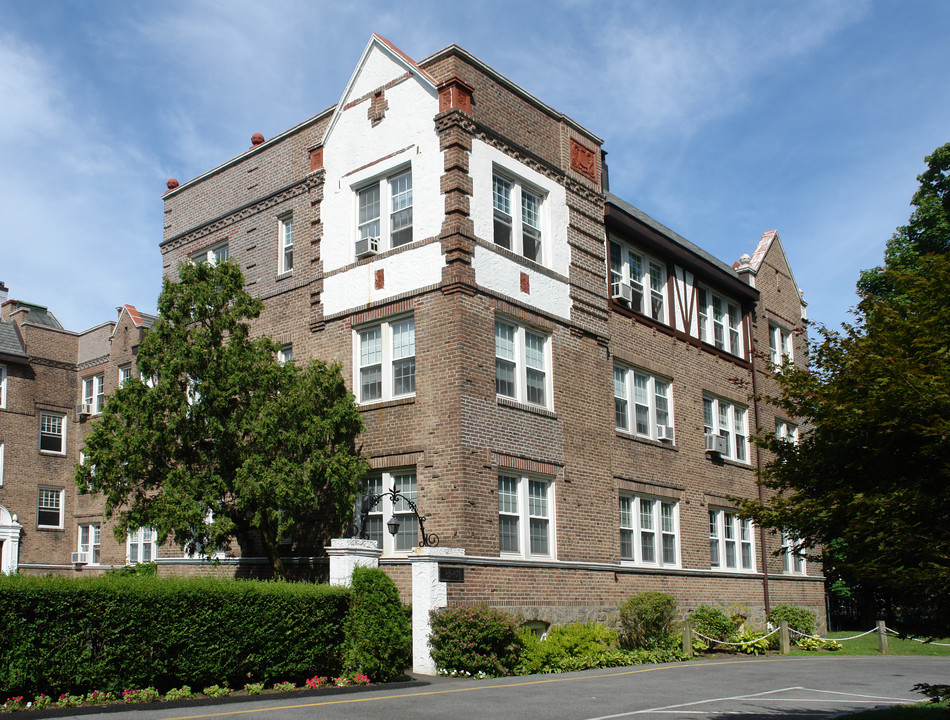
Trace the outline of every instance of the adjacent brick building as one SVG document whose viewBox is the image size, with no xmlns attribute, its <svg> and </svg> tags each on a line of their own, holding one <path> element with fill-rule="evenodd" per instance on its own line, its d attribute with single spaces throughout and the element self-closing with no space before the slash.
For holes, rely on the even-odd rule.
<svg viewBox="0 0 950 720">
<path fill-rule="evenodd" d="M 760 618 L 767 603 L 792 602 L 823 614 L 822 570 L 781 549 L 793 543 L 736 518 L 732 497 L 756 496 L 755 471 L 765 460 L 749 439 L 757 426 L 797 435 L 793 421 L 748 398 L 770 388 L 769 363 L 802 360 L 804 304 L 776 232 L 769 232 L 733 266 L 724 263 L 609 192 L 601 139 L 454 45 L 416 64 L 383 38 L 372 36 L 338 104 L 267 141 L 256 133 L 247 152 L 188 182 L 168 181 L 162 247 L 163 275 L 174 278 L 182 261 L 230 259 L 242 267 L 250 291 L 266 303 L 254 330 L 271 335 L 297 363 L 314 357 L 341 362 L 364 417 L 363 451 L 371 460 L 368 491 L 394 488 L 413 498 L 442 545 L 466 550 L 451 563 L 464 569 L 464 582 L 449 586 L 449 603 L 488 602 L 540 622 L 609 617 L 621 601 L 642 589 L 672 591 L 686 608 L 703 603 L 746 605 Z M 383 504 L 370 513 L 366 529 L 383 547 L 382 563 L 409 600 L 409 553 L 419 540 L 411 513 Z M 108 353 L 87 352 L 77 337 L 74 362 L 92 373 L 132 358 L 118 353 L 114 327 Z M 181 572 L 198 567 L 175 549 L 159 548 L 159 570 Z M 57 406 L 69 420 L 82 369 Z M 33 529 L 22 510 L 21 566 Z M 246 558 L 217 566 L 243 573 L 256 559 Z M 395 538 L 383 529 L 393 513 L 403 521 Z M 92 518 L 78 503 L 66 517 Z"/>
</svg>

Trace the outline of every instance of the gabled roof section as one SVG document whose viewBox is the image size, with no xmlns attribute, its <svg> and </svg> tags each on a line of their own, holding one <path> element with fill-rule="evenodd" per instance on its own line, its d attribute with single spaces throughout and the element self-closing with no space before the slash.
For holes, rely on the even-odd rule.
<svg viewBox="0 0 950 720">
<path fill-rule="evenodd" d="M 26 362 L 27 356 L 26 351 L 21 337 L 18 330 L 16 323 L 10 322 L 0 322 L 0 357 L 4 357 L 10 359 L 19 359 Z"/>
<path fill-rule="evenodd" d="M 381 52 L 398 66 L 417 78 L 424 85 L 436 93 L 437 87 L 434 78 L 407 55 L 399 49 L 388 40 L 373 32 L 339 101 L 322 139 L 322 144 L 325 144 L 333 130 L 338 119 L 353 92 L 361 75 L 374 51 Z"/>
<path fill-rule="evenodd" d="M 54 314 L 46 308 L 48 307 L 16 300 L 8 300 L 4 305 L 12 304 L 12 308 L 10 314 L 21 312 L 26 312 L 26 317 L 20 320 L 20 323 L 29 323 L 34 325 L 46 327 L 58 330 L 63 330 L 64 328 Z"/>
<path fill-rule="evenodd" d="M 755 273 L 757 273 L 769 252 L 774 246 L 781 255 L 793 284 L 797 292 L 801 295 L 801 289 L 796 280 L 791 266 L 785 253 L 783 245 L 779 237 L 777 230 L 770 230 L 763 233 L 752 256 L 747 265 L 752 268 Z M 804 299 L 802 298 L 802 304 L 806 306 Z"/>
<path fill-rule="evenodd" d="M 123 315 L 127 315 L 135 327 L 147 329 L 151 328 L 157 318 L 156 316 L 151 315 L 144 313 L 140 313 L 132 304 L 125 304 L 119 308 L 119 313 L 117 321 L 112 333 L 113 337 L 116 330 L 122 321 Z"/>
<path fill-rule="evenodd" d="M 606 196 L 606 216 L 608 229 L 619 227 L 625 230 L 661 238 L 674 256 L 675 260 L 694 271 L 700 267 L 707 276 L 718 276 L 726 288 L 742 297 L 757 298 L 759 292 L 741 280 L 738 274 L 733 268 L 632 205 L 608 192 Z"/>
</svg>

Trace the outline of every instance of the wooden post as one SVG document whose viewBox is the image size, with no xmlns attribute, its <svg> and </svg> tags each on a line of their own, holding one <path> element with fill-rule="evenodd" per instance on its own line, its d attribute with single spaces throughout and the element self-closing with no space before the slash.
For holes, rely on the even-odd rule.
<svg viewBox="0 0 950 720">
<path fill-rule="evenodd" d="M 685 620 L 683 626 L 682 640 L 683 646 L 683 651 L 687 658 L 693 658 L 692 630 L 690 620 Z"/>
<path fill-rule="evenodd" d="M 888 643 L 887 639 L 885 621 L 879 620 L 877 623 L 878 638 L 879 652 L 885 655 L 888 653 Z"/>
<path fill-rule="evenodd" d="M 779 642 L 780 654 L 786 655 L 790 653 L 790 639 L 789 628 L 787 620 L 780 620 L 779 637 Z"/>
</svg>

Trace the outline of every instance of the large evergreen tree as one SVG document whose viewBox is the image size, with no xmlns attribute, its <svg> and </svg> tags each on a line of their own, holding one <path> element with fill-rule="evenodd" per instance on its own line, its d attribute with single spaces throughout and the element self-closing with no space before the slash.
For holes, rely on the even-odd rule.
<svg viewBox="0 0 950 720">
<path fill-rule="evenodd" d="M 776 371 L 781 393 L 769 401 L 806 423 L 797 446 L 767 433 L 758 440 L 775 455 L 766 466 L 760 482 L 773 491 L 765 502 L 744 502 L 744 512 L 764 526 L 788 531 L 810 549 L 822 551 L 834 575 L 882 594 L 892 606 L 906 609 L 905 619 L 927 617 L 933 631 L 950 628 L 950 312 L 950 237 L 947 169 L 950 165 L 950 144 L 935 151 L 914 200 L 915 210 L 910 222 L 889 243 L 885 265 L 862 275 L 855 323 L 834 331 L 820 328 L 810 347 L 809 370 L 788 366 Z"/>
<path fill-rule="evenodd" d="M 269 559 L 276 578 L 285 574 L 278 546 L 289 536 L 298 548 L 312 552 L 346 527 L 366 464 L 354 446 L 362 425 L 352 394 L 347 391 L 339 366 L 313 361 L 304 367 L 277 361 L 278 346 L 268 338 L 251 338 L 248 322 L 260 314 L 263 303 L 247 294 L 239 267 L 226 263 L 182 266 L 178 283 L 165 280 L 159 300 L 159 318 L 140 344 L 137 361 L 142 379 L 132 378 L 114 393 L 85 443 L 86 463 L 77 468 L 76 481 L 80 491 L 104 494 L 106 516 L 116 518 L 116 538 L 142 527 L 154 527 L 160 543 L 170 536 L 182 548 L 190 547 L 209 555 L 234 540 L 251 548 L 257 539 Z"/>
</svg>

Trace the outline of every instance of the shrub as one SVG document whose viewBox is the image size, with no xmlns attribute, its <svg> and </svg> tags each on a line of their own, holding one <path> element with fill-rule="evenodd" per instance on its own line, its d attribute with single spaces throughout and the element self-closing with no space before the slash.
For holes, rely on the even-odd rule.
<svg viewBox="0 0 950 720">
<path fill-rule="evenodd" d="M 274 684 L 273 689 L 279 692 L 291 692 L 297 690 L 296 684 L 288 681 L 282 681 Z"/>
<path fill-rule="evenodd" d="M 141 690 L 137 689 L 127 689 L 122 692 L 122 701 L 128 704 L 133 704 L 153 702 L 159 700 L 159 695 L 157 691 L 154 687 L 149 687 Z"/>
<path fill-rule="evenodd" d="M 232 694 L 232 689 L 226 686 L 221 686 L 216 684 L 203 689 L 203 694 L 211 698 L 216 698 L 228 696 Z"/>
<path fill-rule="evenodd" d="M 59 698 L 56 703 L 57 706 L 63 708 L 77 707 L 81 705 L 83 701 L 83 695 L 76 695 L 62 694 Z"/>
<path fill-rule="evenodd" d="M 114 694 L 110 692 L 93 691 L 93 692 L 86 695 L 85 700 L 88 703 L 92 705 L 105 705 L 117 702 Z"/>
<path fill-rule="evenodd" d="M 513 620 L 502 612 L 486 606 L 446 607 L 432 611 L 430 618 L 432 630 L 429 640 L 433 658 L 441 674 L 500 676 L 511 674 L 519 659 L 521 644 Z"/>
<path fill-rule="evenodd" d="M 194 694 L 190 686 L 185 685 L 178 689 L 172 688 L 166 693 L 165 698 L 166 701 L 172 701 L 177 700 L 190 699 L 194 697 Z"/>
<path fill-rule="evenodd" d="M 811 651 L 823 650 L 834 651 L 841 650 L 843 646 L 835 640 L 799 636 L 794 642 L 796 646 L 804 650 Z"/>
<path fill-rule="evenodd" d="M 669 648 L 675 646 L 676 638 L 674 633 L 678 603 L 672 595 L 658 592 L 644 592 L 633 596 L 623 603 L 619 608 L 620 628 L 619 640 L 621 647 L 628 649 L 642 649 Z"/>
<path fill-rule="evenodd" d="M 767 617 L 768 621 L 777 627 L 783 619 L 787 622 L 790 629 L 806 635 L 813 635 L 817 615 L 814 612 L 794 606 L 785 604 L 781 604 L 772 608 Z"/>
<path fill-rule="evenodd" d="M 617 633 L 602 626 L 592 623 L 573 623 L 565 626 L 555 626 L 550 629 L 542 641 L 531 633 L 522 633 L 521 640 L 524 647 L 518 669 L 518 674 L 553 673 L 625 664 L 625 654 L 617 649 Z"/>
<path fill-rule="evenodd" d="M 734 634 L 736 629 L 732 620 L 720 609 L 705 605 L 700 605 L 690 615 L 690 619 L 694 631 L 715 641 L 729 641 Z"/>
<path fill-rule="evenodd" d="M 345 667 L 351 672 L 362 672 L 382 682 L 400 677 L 411 660 L 412 652 L 411 624 L 405 606 L 400 602 L 398 590 L 393 582 L 382 570 L 358 567 L 353 572 L 351 605 L 345 621 L 343 659 Z"/>
<path fill-rule="evenodd" d="M 11 694 L 33 696 L 43 693 L 88 693 L 95 689 L 119 695 L 126 688 L 156 687 L 163 690 L 187 684 L 199 688 L 222 682 L 238 688 L 247 682 L 272 683 L 284 678 L 339 673 L 343 628 L 350 597 L 348 589 L 307 584 L 207 578 L 156 578 L 151 576 L 72 578 L 13 575 L 0 578 L 0 687 Z"/>
<path fill-rule="evenodd" d="M 248 683 L 244 685 L 245 692 L 249 695 L 257 695 L 263 693 L 264 689 L 264 683 Z"/>
<path fill-rule="evenodd" d="M 769 650 L 771 637 L 766 637 L 765 633 L 751 629 L 747 629 L 735 638 L 735 642 L 745 643 L 737 647 L 738 651 L 748 654 L 756 655 L 763 654 Z"/>
<path fill-rule="evenodd" d="M 34 709 L 45 709 L 50 707 L 52 703 L 52 699 L 48 695 L 44 694 L 38 694 L 34 700 L 33 705 Z"/>
</svg>

